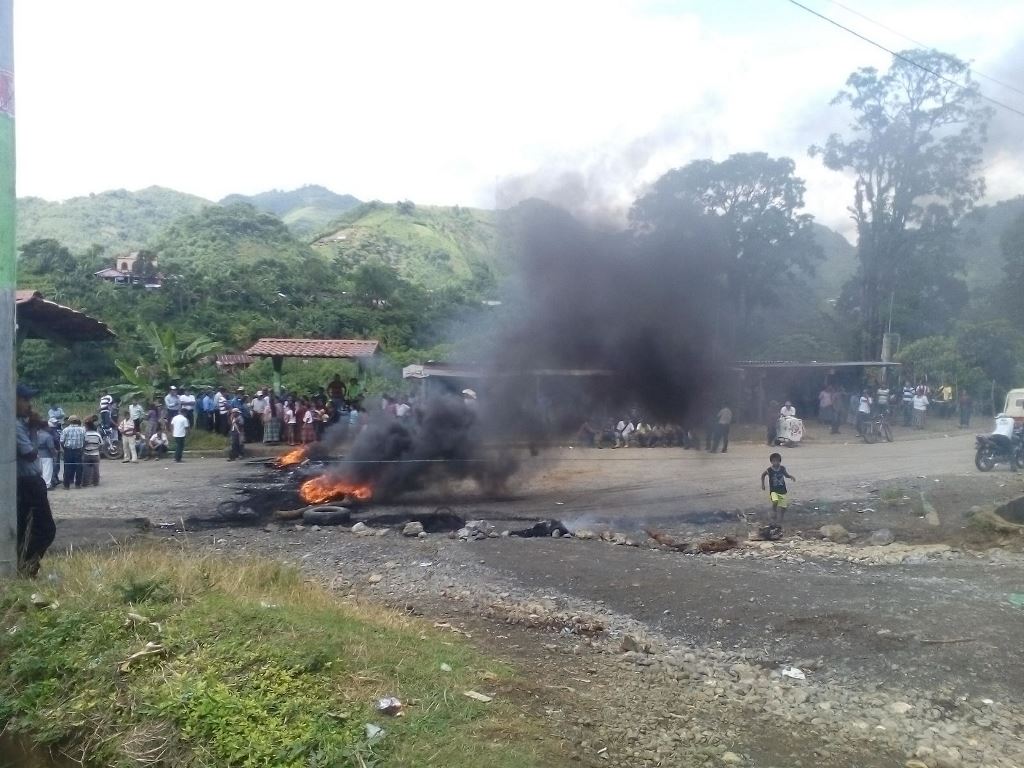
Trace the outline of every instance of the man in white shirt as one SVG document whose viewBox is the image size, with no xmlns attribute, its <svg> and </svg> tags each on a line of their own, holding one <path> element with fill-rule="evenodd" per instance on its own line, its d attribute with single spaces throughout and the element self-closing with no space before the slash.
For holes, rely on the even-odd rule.
<svg viewBox="0 0 1024 768">
<path fill-rule="evenodd" d="M 230 408 L 229 401 L 224 394 L 222 387 L 217 389 L 214 399 L 215 415 L 215 423 L 216 431 L 221 434 L 227 435 L 230 427 Z"/>
<path fill-rule="evenodd" d="M 186 388 L 179 397 L 180 408 L 180 412 L 188 419 L 190 427 L 195 425 L 194 415 L 195 417 L 196 397 L 191 392 L 191 390 Z"/>
<path fill-rule="evenodd" d="M 179 413 L 172 418 L 170 423 L 172 435 L 175 445 L 175 461 L 181 463 L 185 440 L 190 425 L 187 417 Z"/>
<path fill-rule="evenodd" d="M 856 418 L 856 426 L 858 435 L 864 436 L 864 424 L 870 418 L 872 409 L 873 402 L 869 390 L 864 390 L 859 400 Z"/>
<path fill-rule="evenodd" d="M 176 386 L 170 386 L 167 394 L 165 395 L 164 400 L 168 419 L 172 419 L 180 412 L 180 400 Z"/>
<path fill-rule="evenodd" d="M 913 417 L 913 424 L 916 429 L 925 429 L 927 411 L 929 404 L 929 400 L 923 388 L 919 387 L 912 401 Z"/>
<path fill-rule="evenodd" d="M 265 394 L 263 390 L 258 390 L 250 403 L 253 425 L 250 437 L 252 442 L 262 442 L 265 420 L 271 416 L 270 409 L 270 400 L 269 395 Z"/>
<path fill-rule="evenodd" d="M 995 418 L 995 428 L 993 432 L 994 435 L 1001 435 L 1012 440 L 1013 436 L 1015 423 L 1013 418 L 1004 413 L 1000 413 Z"/>
<path fill-rule="evenodd" d="M 786 400 L 784 406 L 780 410 L 780 415 L 783 417 L 795 417 L 796 413 L 796 409 L 795 408 L 790 401 Z"/>
<path fill-rule="evenodd" d="M 112 418 L 111 413 L 113 406 L 113 397 L 109 391 L 105 391 L 99 402 L 99 414 L 101 423 L 104 427 L 108 427 L 112 425 Z"/>
</svg>

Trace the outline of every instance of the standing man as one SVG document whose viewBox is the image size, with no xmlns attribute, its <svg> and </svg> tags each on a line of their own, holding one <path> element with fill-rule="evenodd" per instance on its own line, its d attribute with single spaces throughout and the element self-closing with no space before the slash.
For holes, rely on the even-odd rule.
<svg viewBox="0 0 1024 768">
<path fill-rule="evenodd" d="M 965 429 L 969 427 L 973 408 L 973 402 L 967 389 L 961 389 L 959 396 L 958 404 L 960 421 L 960 428 Z"/>
<path fill-rule="evenodd" d="M 227 435 L 230 428 L 230 415 L 231 407 L 229 401 L 223 391 L 223 386 L 217 389 L 214 400 L 216 411 L 216 431 L 221 434 Z"/>
<path fill-rule="evenodd" d="M 144 415 L 144 411 L 142 407 L 139 403 L 137 397 L 132 400 L 128 410 L 128 416 L 134 426 L 135 434 L 140 434 L 141 432 L 142 419 Z"/>
<path fill-rule="evenodd" d="M 928 407 L 930 403 L 925 387 L 919 386 L 912 402 L 913 416 L 912 414 L 914 428 L 919 429 L 924 429 L 926 425 Z"/>
<path fill-rule="evenodd" d="M 197 409 L 202 413 L 202 426 L 208 431 L 213 431 L 215 424 L 215 415 L 216 411 L 212 392 L 207 390 L 201 398 L 201 409 Z"/>
<path fill-rule="evenodd" d="M 864 436 L 864 426 L 870 418 L 872 413 L 873 401 L 870 395 L 870 390 L 865 389 L 859 399 L 856 417 L 856 426 L 858 436 Z"/>
<path fill-rule="evenodd" d="M 59 426 L 63 426 L 64 420 L 66 419 L 66 415 L 62 407 L 56 403 L 52 403 L 48 412 L 48 421 L 58 421 Z"/>
<path fill-rule="evenodd" d="M 169 421 L 179 414 L 181 407 L 181 402 L 178 394 L 177 387 L 172 385 L 164 398 L 164 402 L 166 410 L 166 417 Z"/>
<path fill-rule="evenodd" d="M 175 462 L 181 463 L 186 436 L 190 427 L 188 418 L 182 413 L 177 413 L 171 420 L 171 428 L 172 434 L 175 444 Z"/>
<path fill-rule="evenodd" d="M 183 392 L 179 397 L 180 407 L 181 412 L 188 420 L 190 427 L 194 426 L 195 422 L 196 397 L 191 392 L 190 388 L 185 388 Z"/>
<path fill-rule="evenodd" d="M 113 406 L 113 397 L 109 390 L 104 390 L 104 394 L 101 397 L 99 403 L 99 415 L 101 424 L 105 427 L 112 427 L 112 420 L 111 413 Z"/>
<path fill-rule="evenodd" d="M 726 453 L 728 448 L 730 427 L 733 419 L 733 414 L 727 403 L 723 405 L 717 415 L 717 420 L 713 444 L 712 452 L 717 452 L 720 442 L 722 446 L 721 453 Z"/>
<path fill-rule="evenodd" d="M 31 398 L 35 395 L 35 391 L 19 383 L 16 388 L 16 443 L 17 477 L 16 499 L 17 511 L 17 571 L 22 576 L 35 577 L 38 572 L 40 561 L 55 537 L 56 529 L 48 501 L 46 484 L 43 480 L 37 460 L 37 449 L 30 432 L 29 421 L 32 417 L 31 408 Z"/>
<path fill-rule="evenodd" d="M 63 485 L 66 490 L 70 489 L 72 482 L 76 488 L 81 488 L 83 477 L 83 458 L 85 438 L 85 431 L 78 416 L 73 414 L 69 418 L 69 424 L 61 431 L 61 444 L 64 456 L 64 466 Z"/>
<path fill-rule="evenodd" d="M 98 486 L 100 481 L 100 468 L 102 439 L 94 419 L 90 417 L 85 422 L 85 431 L 82 464 L 82 487 Z"/>
<path fill-rule="evenodd" d="M 131 417 L 131 412 L 124 416 L 118 426 L 121 435 L 123 452 L 122 463 L 137 463 L 138 459 L 136 447 L 136 433 L 137 429 L 136 424 Z M 133 403 L 132 408 L 137 407 L 137 404 Z M 139 409 L 141 413 L 141 407 Z"/>
<path fill-rule="evenodd" d="M 264 424 L 267 419 L 267 411 L 270 407 L 270 398 L 264 395 L 264 390 L 258 390 L 250 403 L 250 407 L 253 425 L 251 428 L 250 441 L 255 442 L 263 442 L 263 437 Z"/>
<path fill-rule="evenodd" d="M 913 410 L 913 402 L 915 395 L 915 389 L 909 382 L 904 385 L 902 392 L 903 420 L 903 427 L 911 427 Z"/>
</svg>

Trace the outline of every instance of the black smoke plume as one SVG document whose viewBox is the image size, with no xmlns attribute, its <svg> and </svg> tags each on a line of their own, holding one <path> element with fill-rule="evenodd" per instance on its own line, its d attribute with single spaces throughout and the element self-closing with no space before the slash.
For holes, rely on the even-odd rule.
<svg viewBox="0 0 1024 768">
<path fill-rule="evenodd" d="M 571 433 L 586 419 L 616 419 L 633 412 L 648 421 L 694 427 L 727 397 L 718 387 L 718 374 L 729 357 L 716 340 L 718 326 L 726 325 L 720 311 L 724 281 L 720 279 L 723 241 L 712 218 L 679 211 L 655 231 L 617 230 L 584 223 L 546 203 L 528 201 L 503 214 L 501 254 L 511 268 L 501 308 L 474 359 L 456 361 L 482 370 L 485 375 L 478 387 L 479 400 L 466 402 L 456 393 L 419 399 L 409 417 L 398 419 L 378 415 L 361 431 L 338 470 L 351 480 L 372 485 L 378 499 L 421 488 L 443 479 L 475 479 L 485 490 L 497 491 L 518 468 L 508 447 L 525 444 L 538 451 L 546 442 Z"/>
</svg>

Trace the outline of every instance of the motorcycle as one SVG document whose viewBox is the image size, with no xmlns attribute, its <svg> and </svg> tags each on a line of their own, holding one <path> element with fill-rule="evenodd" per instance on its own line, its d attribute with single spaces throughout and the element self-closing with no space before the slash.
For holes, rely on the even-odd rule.
<svg viewBox="0 0 1024 768">
<path fill-rule="evenodd" d="M 112 424 L 106 425 L 102 424 L 97 428 L 101 438 L 101 455 L 107 458 L 114 459 L 120 459 L 123 455 L 123 448 L 121 436 L 116 426 Z"/>
<path fill-rule="evenodd" d="M 1012 439 L 1000 434 L 976 435 L 976 449 L 975 464 L 978 470 L 985 472 L 991 471 L 998 463 L 1009 463 L 1012 472 L 1024 465 L 1024 440 L 1020 431 L 1016 430 Z"/>
</svg>

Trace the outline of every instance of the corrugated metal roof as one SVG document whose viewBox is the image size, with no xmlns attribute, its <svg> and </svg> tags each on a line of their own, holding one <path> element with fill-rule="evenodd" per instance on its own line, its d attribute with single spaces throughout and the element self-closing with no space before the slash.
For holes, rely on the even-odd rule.
<svg viewBox="0 0 1024 768">
<path fill-rule="evenodd" d="M 286 339 L 262 338 L 249 348 L 245 354 L 260 357 L 352 358 L 373 356 L 378 350 L 379 344 L 378 340 L 338 339 Z"/>
<path fill-rule="evenodd" d="M 875 361 L 855 361 L 823 362 L 813 361 L 807 362 L 785 361 L 736 361 L 735 366 L 741 368 L 830 368 L 853 367 L 899 367 L 900 363 Z"/>
<path fill-rule="evenodd" d="M 33 290 L 16 290 L 15 295 L 16 312 L 19 328 L 28 338 L 43 338 L 63 342 L 96 341 L 111 339 L 116 336 L 106 324 L 84 313 L 45 299 L 40 292 Z"/>
</svg>

